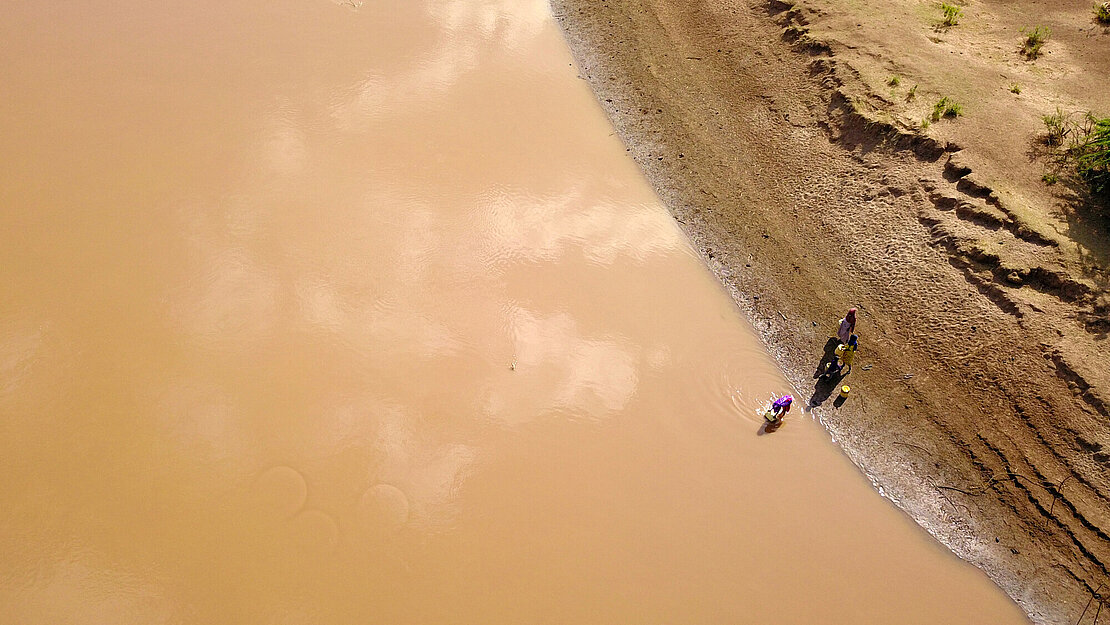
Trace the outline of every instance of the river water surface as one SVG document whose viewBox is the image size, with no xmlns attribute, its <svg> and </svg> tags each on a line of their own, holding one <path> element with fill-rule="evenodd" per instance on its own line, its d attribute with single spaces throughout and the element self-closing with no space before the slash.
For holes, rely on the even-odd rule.
<svg viewBox="0 0 1110 625">
<path fill-rule="evenodd" d="M 80 3 L 18 2 L 4 10 L 0 72 L 0 280 L 0 623 L 90 623 L 469 623 L 1018 623 L 1024 616 L 980 572 L 952 557 L 875 492 L 807 416 L 795 414 L 775 433 L 760 432 L 760 407 L 787 384 L 637 171 L 577 72 L 543 0 L 318 0 L 157 2 L 123 0 Z"/>
</svg>

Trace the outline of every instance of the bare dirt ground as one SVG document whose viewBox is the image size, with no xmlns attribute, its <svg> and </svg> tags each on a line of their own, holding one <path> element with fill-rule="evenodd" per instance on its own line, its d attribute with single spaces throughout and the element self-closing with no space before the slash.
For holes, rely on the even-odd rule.
<svg viewBox="0 0 1110 625">
<path fill-rule="evenodd" d="M 1095 22 L 1089 3 L 985 0 L 964 6 L 959 25 L 942 27 L 940 3 L 911 1 L 808 0 L 795 6 L 775 0 L 551 0 L 580 66 L 631 152 L 709 264 L 745 310 L 808 404 L 857 464 L 896 502 L 942 542 L 983 569 L 1040 623 L 1092 622 L 1110 592 L 1110 394 L 1107 224 L 1073 181 L 1044 185 L 1040 116 L 1055 110 L 1109 112 L 1110 74 L 1110 31 Z M 820 384 L 813 376 L 838 319 L 850 305 L 860 307 L 861 352 L 854 371 L 843 381 L 854 389 L 846 403 L 835 405 L 837 384 Z M 1053 31 L 1040 58 L 1030 61 L 1020 53 L 1020 28 L 1038 24 Z M 921 121 L 943 95 L 962 103 L 964 114 L 923 127 Z"/>
</svg>

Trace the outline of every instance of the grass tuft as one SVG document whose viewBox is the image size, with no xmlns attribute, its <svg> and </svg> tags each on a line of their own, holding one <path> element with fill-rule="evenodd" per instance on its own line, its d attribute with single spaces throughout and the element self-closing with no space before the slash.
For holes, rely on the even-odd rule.
<svg viewBox="0 0 1110 625">
<path fill-rule="evenodd" d="M 1027 27 L 1023 27 L 1020 32 L 1024 37 L 1022 45 L 1022 52 L 1028 59 L 1033 60 L 1039 57 L 1041 53 L 1041 49 L 1051 33 L 1050 29 L 1044 26 L 1037 26 L 1032 28 Z"/>
<path fill-rule="evenodd" d="M 901 81 L 899 76 L 895 75 L 889 79 L 887 84 L 892 87 L 898 87 Z"/>
<path fill-rule="evenodd" d="M 1100 118 L 1089 112 L 1082 114 L 1065 114 L 1058 106 L 1054 114 L 1041 116 L 1047 130 L 1043 143 L 1053 148 L 1049 154 L 1053 168 L 1050 172 L 1054 181 L 1057 172 L 1069 171 L 1078 174 L 1078 178 L 1086 183 L 1092 193 L 1105 199 L 1110 199 L 1110 118 Z M 1042 178 L 1046 183 L 1051 184 L 1050 178 Z"/>
<path fill-rule="evenodd" d="M 957 25 L 962 14 L 962 8 L 957 5 L 942 3 L 941 6 L 943 12 L 944 18 L 942 22 L 942 26 L 947 27 L 951 27 Z"/>
<path fill-rule="evenodd" d="M 1110 1 L 1106 2 L 1096 3 L 1093 8 L 1095 17 L 1098 22 L 1105 25 L 1110 25 Z"/>
<path fill-rule="evenodd" d="M 1056 112 L 1052 114 L 1042 116 L 1042 121 L 1046 128 L 1046 134 L 1044 138 L 1044 144 L 1051 146 L 1058 146 L 1062 145 L 1068 130 L 1065 124 L 1067 117 L 1058 106 Z"/>
<path fill-rule="evenodd" d="M 1110 200 L 1110 118 L 1098 118 L 1088 112 L 1085 118 L 1074 146 L 1069 150 L 1076 163 L 1080 176 L 1088 185 L 1092 192 Z"/>
<path fill-rule="evenodd" d="M 1016 83 L 1013 83 L 1010 87 L 1010 92 L 1015 94 L 1019 94 L 1023 91 L 1020 85 Z"/>
<path fill-rule="evenodd" d="M 938 121 L 942 118 L 954 118 L 963 115 L 963 106 L 946 96 L 940 99 L 934 106 L 930 118 L 933 122 Z"/>
</svg>

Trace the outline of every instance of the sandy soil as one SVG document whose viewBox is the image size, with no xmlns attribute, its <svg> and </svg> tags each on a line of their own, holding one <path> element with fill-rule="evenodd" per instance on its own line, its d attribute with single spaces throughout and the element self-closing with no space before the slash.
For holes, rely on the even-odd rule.
<svg viewBox="0 0 1110 625">
<path fill-rule="evenodd" d="M 1096 111 L 1110 101 L 1110 32 L 1095 23 L 1088 2 L 982 2 L 966 6 L 959 26 L 941 29 L 939 3 L 815 0 L 794 6 L 773 0 L 605 0 L 551 0 L 581 69 L 631 152 L 709 264 L 749 316 L 799 391 L 851 457 L 897 504 L 954 551 L 982 568 L 1040 623 L 1091 622 L 1110 582 L 1110 473 L 1110 369 L 1105 364 L 1108 316 L 1106 226 L 1073 184 L 1043 185 L 1038 148 L 1039 116 L 1055 109 Z M 835 385 L 815 383 L 814 372 L 839 317 L 851 305 L 860 307 L 862 346 L 848 402 L 835 406 Z M 1019 54 L 1021 26 L 1046 24 L 1054 31 L 1041 58 L 1030 62 Z M 964 104 L 964 116 L 921 129 L 920 120 L 944 94 Z"/>
</svg>

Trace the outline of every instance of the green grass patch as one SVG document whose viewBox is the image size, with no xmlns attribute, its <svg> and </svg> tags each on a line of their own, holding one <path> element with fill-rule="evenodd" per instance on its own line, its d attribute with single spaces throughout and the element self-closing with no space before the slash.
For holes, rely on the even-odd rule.
<svg viewBox="0 0 1110 625">
<path fill-rule="evenodd" d="M 1067 117 L 1058 106 L 1056 112 L 1051 114 L 1042 116 L 1042 122 L 1046 128 L 1046 134 L 1044 138 L 1044 144 L 1051 146 L 1059 146 L 1063 144 L 1066 136 L 1071 129 L 1067 122 Z"/>
<path fill-rule="evenodd" d="M 1072 171 L 1088 186 L 1093 195 L 1110 201 L 1110 117 L 1100 118 L 1089 112 L 1066 114 L 1058 106 L 1054 113 L 1041 117 L 1047 131 L 1043 141 L 1050 148 L 1049 157 L 1054 177 L 1058 172 Z"/>
<path fill-rule="evenodd" d="M 940 99 L 934 106 L 929 118 L 934 122 L 938 121 L 942 118 L 954 118 L 963 115 L 963 106 L 946 96 Z"/>
<path fill-rule="evenodd" d="M 941 7 L 944 17 L 941 23 L 942 26 L 947 27 L 951 27 L 957 25 L 963 13 L 961 7 L 957 5 L 945 3 L 941 3 Z"/>
<path fill-rule="evenodd" d="M 1100 3 L 1096 3 L 1093 8 L 1096 21 L 1105 25 L 1110 25 L 1110 2 L 1102 2 Z"/>
<path fill-rule="evenodd" d="M 1016 83 L 1013 83 L 1010 87 L 1009 91 L 1015 94 L 1019 94 L 1023 91 L 1020 85 Z"/>
<path fill-rule="evenodd" d="M 1037 26 L 1032 28 L 1024 27 L 1020 31 L 1024 38 L 1022 44 L 1022 52 L 1028 59 L 1033 60 L 1040 56 L 1042 47 L 1049 37 L 1051 33 L 1050 29 L 1044 26 Z"/>
<path fill-rule="evenodd" d="M 1110 118 L 1096 118 L 1088 112 L 1085 125 L 1081 128 L 1079 140 L 1070 150 L 1076 161 L 1079 174 L 1095 194 L 1110 199 Z"/>
</svg>

